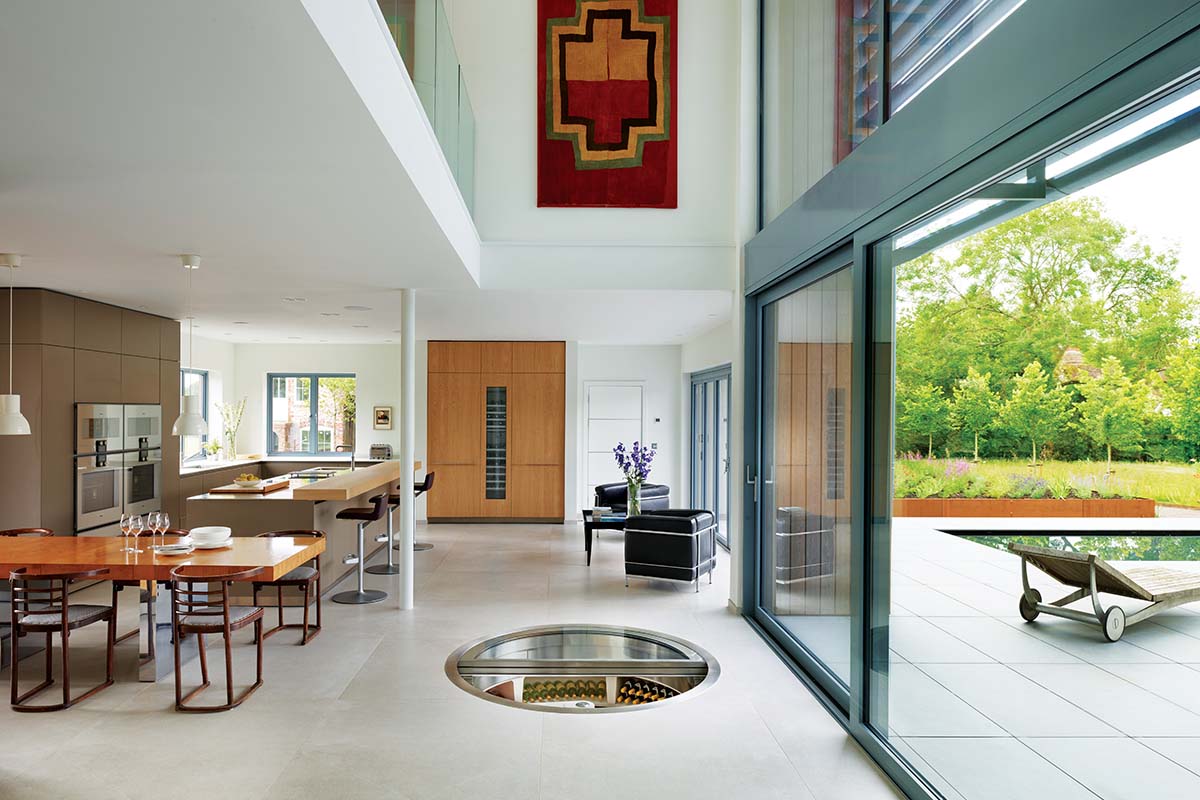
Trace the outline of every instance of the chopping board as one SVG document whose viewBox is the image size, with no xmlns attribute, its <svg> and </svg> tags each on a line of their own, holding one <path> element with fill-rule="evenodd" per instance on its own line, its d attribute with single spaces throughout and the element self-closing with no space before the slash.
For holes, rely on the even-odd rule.
<svg viewBox="0 0 1200 800">
<path fill-rule="evenodd" d="M 287 478 L 264 481 L 259 487 L 241 487 L 235 484 L 230 484 L 210 489 L 209 494 L 238 494 L 263 495 L 288 488 L 292 482 Z"/>
</svg>

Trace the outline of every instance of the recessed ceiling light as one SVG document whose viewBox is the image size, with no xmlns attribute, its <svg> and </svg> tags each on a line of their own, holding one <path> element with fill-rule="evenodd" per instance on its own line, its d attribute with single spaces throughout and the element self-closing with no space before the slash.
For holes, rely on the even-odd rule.
<svg viewBox="0 0 1200 800">
<path fill-rule="evenodd" d="M 249 325 L 249 323 L 245 321 L 234 321 L 233 324 L 236 325 L 242 326 Z"/>
<path fill-rule="evenodd" d="M 226 336 L 232 336 L 232 333 L 228 332 L 227 332 L 222 335 Z"/>
<path fill-rule="evenodd" d="M 319 340 L 320 343 L 326 343 L 329 341 L 327 340 Z"/>
<path fill-rule="evenodd" d="M 320 315 L 324 317 L 336 317 L 340 316 L 340 312 L 321 312 Z"/>
<path fill-rule="evenodd" d="M 301 337 L 297 336 L 289 336 L 288 339 L 291 340 L 300 340 Z"/>
<path fill-rule="evenodd" d="M 395 329 L 397 330 L 393 330 L 392 333 L 400 334 L 403 331 L 400 329 Z"/>
<path fill-rule="evenodd" d="M 370 307 L 359 305 L 347 305 L 343 308 L 348 311 L 356 311 L 361 312 L 370 311 L 373 309 Z"/>
<path fill-rule="evenodd" d="M 370 326 L 363 324 L 357 324 L 352 326 L 353 328 L 362 329 L 368 328 Z"/>
<path fill-rule="evenodd" d="M 284 302 L 293 303 L 303 303 L 307 302 L 307 299 L 303 297 L 294 296 L 282 297 Z"/>
</svg>

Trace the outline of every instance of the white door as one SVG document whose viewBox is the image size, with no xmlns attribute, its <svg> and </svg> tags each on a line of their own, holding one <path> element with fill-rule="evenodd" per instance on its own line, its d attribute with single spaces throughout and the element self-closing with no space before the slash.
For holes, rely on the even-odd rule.
<svg viewBox="0 0 1200 800">
<path fill-rule="evenodd" d="M 641 441 L 643 436 L 643 387 L 639 384 L 596 384 L 587 385 L 586 409 L 587 463 L 586 469 L 587 491 L 584 500 L 585 507 L 589 507 L 594 498 L 595 485 L 623 481 L 624 477 L 617 467 L 612 452 L 617 443 L 624 442 L 628 448 L 635 441 Z"/>
</svg>

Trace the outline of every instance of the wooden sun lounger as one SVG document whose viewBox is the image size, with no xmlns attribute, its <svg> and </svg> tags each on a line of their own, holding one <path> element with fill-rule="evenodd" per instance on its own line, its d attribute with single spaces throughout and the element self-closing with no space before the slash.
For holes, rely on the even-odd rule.
<svg viewBox="0 0 1200 800">
<path fill-rule="evenodd" d="M 1200 574 L 1161 567 L 1134 567 L 1121 571 L 1094 555 L 1020 544 L 1010 543 L 1007 549 L 1021 557 L 1023 592 L 1019 602 L 1020 613 L 1027 622 L 1032 622 L 1042 613 L 1100 626 L 1106 639 L 1111 642 L 1118 641 L 1126 628 L 1173 607 L 1200 599 Z M 1030 587 L 1027 569 L 1029 562 L 1064 585 L 1077 587 L 1076 591 L 1049 604 L 1043 603 L 1040 591 Z M 1100 592 L 1150 602 L 1148 606 L 1127 616 L 1121 606 L 1113 605 L 1106 609 L 1101 605 Z M 1091 597 L 1094 613 L 1065 608 L 1069 603 Z"/>
</svg>

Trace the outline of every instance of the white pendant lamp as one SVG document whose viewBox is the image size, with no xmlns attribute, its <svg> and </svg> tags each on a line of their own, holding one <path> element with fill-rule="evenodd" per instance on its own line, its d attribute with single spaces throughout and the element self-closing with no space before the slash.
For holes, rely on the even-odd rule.
<svg viewBox="0 0 1200 800">
<path fill-rule="evenodd" d="M 0 435 L 29 435 L 31 431 L 29 423 L 20 412 L 20 396 L 13 393 L 13 275 L 15 268 L 21 267 L 21 257 L 17 254 L 0 254 L 0 266 L 8 266 L 10 279 L 9 296 L 9 322 L 8 343 L 9 347 L 8 360 L 9 371 L 8 394 L 0 394 Z"/>
<path fill-rule="evenodd" d="M 208 425 L 203 415 L 202 396 L 185 394 L 181 396 L 180 415 L 173 424 L 172 435 L 205 436 L 208 432 Z M 200 257 L 192 254 L 181 255 L 182 264 L 187 273 L 187 290 L 186 305 L 188 325 L 188 367 L 192 367 L 193 351 L 193 339 L 192 334 L 193 318 L 190 310 L 192 273 L 200 267 Z"/>
</svg>

